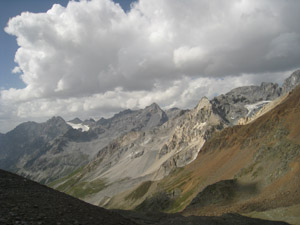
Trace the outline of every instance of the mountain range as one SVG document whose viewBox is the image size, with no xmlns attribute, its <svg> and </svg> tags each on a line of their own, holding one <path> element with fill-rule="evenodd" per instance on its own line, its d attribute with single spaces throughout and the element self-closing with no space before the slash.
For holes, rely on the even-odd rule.
<svg viewBox="0 0 300 225">
<path fill-rule="evenodd" d="M 281 220 L 275 215 L 284 211 L 287 218 L 281 216 L 284 220 L 293 223 L 288 217 L 300 211 L 300 200 L 297 193 L 299 165 L 298 166 L 300 148 L 297 116 L 300 110 L 299 102 L 300 92 L 299 87 L 295 88 L 300 82 L 300 69 L 285 80 L 282 86 L 271 83 L 263 83 L 259 86 L 249 86 L 236 88 L 226 94 L 218 96 L 210 100 L 204 96 L 192 110 L 183 110 L 175 108 L 164 111 L 155 103 L 143 109 L 137 110 L 125 110 L 108 119 L 101 118 L 98 122 L 92 119 L 83 121 L 77 118 L 66 122 L 62 117 L 54 117 L 44 123 L 29 122 L 21 124 L 8 133 L 0 135 L 0 168 L 16 173 L 44 184 L 98 206 L 130 210 L 145 211 L 181 212 L 185 215 L 208 216 L 219 216 L 225 213 L 237 213 L 253 217 Z M 273 218 L 266 218 L 269 214 Z M 294 216 L 296 221 L 300 218 Z"/>
<path fill-rule="evenodd" d="M 175 212 L 182 211 L 182 214 L 187 216 L 194 215 L 217 216 L 226 213 L 237 213 L 260 218 L 286 221 L 292 224 L 299 224 L 300 218 L 300 195 L 299 191 L 300 183 L 299 169 L 300 149 L 300 126 L 298 118 L 300 111 L 300 86 L 298 86 L 260 117 L 247 124 L 229 127 L 215 133 L 204 145 L 194 161 L 185 167 L 176 169 L 168 176 L 158 181 L 144 183 L 130 190 L 117 195 L 108 203 L 106 207 L 151 211 L 156 210 L 168 212 Z"/>
</svg>

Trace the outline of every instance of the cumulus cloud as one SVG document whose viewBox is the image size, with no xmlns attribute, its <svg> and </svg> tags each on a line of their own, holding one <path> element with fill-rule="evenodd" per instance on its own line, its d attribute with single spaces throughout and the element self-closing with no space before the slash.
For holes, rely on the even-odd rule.
<svg viewBox="0 0 300 225">
<path fill-rule="evenodd" d="M 300 1 L 270 0 L 193 0 L 186 2 L 179 0 L 141 0 L 135 3 L 130 11 L 124 12 L 121 7 L 110 0 L 83 0 L 79 2 L 72 1 L 65 7 L 56 4 L 45 13 L 24 13 L 11 19 L 5 29 L 7 33 L 16 36 L 19 47 L 14 58 L 18 66 L 12 72 L 19 73 L 27 86 L 23 89 L 10 89 L 1 91 L 1 104 L 14 105 L 14 118 L 43 118 L 65 112 L 69 115 L 83 116 L 108 115 L 121 109 L 142 107 L 154 101 L 165 107 L 192 107 L 204 95 L 211 97 L 240 85 L 254 84 L 264 80 L 281 82 L 287 72 L 299 67 L 300 49 L 300 28 L 297 21 L 300 21 Z"/>
</svg>

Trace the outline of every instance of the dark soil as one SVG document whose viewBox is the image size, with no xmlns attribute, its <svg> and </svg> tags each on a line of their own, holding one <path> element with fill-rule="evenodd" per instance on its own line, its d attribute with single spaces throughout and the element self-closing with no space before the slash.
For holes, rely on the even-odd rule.
<svg viewBox="0 0 300 225">
<path fill-rule="evenodd" d="M 0 224 L 3 225 L 17 224 L 24 225 L 75 225 L 79 224 L 86 225 L 94 225 L 98 224 L 113 225 L 120 224 L 127 225 L 134 225 L 135 223 L 114 212 L 98 207 L 89 204 L 60 192 L 54 190 L 45 186 L 8 172 L 0 170 Z"/>
<path fill-rule="evenodd" d="M 244 217 L 236 214 L 229 214 L 219 217 L 198 217 L 194 216 L 188 217 L 184 217 L 179 214 L 174 214 L 152 213 L 151 212 L 143 213 L 131 211 L 110 211 L 87 203 L 42 185 L 6 171 L 0 170 L 0 225 L 71 225 L 133 225 L 142 224 L 165 225 L 171 224 L 176 225 L 225 225 L 229 224 L 240 225 L 285 225 L 288 223 L 266 221 Z"/>
</svg>

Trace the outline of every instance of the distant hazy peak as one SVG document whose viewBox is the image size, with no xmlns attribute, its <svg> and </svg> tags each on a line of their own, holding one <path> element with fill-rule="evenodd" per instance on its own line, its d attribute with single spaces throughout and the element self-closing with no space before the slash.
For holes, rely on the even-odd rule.
<svg viewBox="0 0 300 225">
<path fill-rule="evenodd" d="M 54 124 L 61 123 L 66 123 L 66 122 L 62 117 L 58 116 L 55 116 L 53 117 L 47 121 L 45 122 L 48 123 L 56 123 Z"/>
<path fill-rule="evenodd" d="M 67 122 L 69 122 L 74 124 L 78 124 L 82 123 L 82 120 L 81 120 L 77 117 L 73 119 Z"/>
<path fill-rule="evenodd" d="M 182 110 L 177 107 L 173 107 L 173 108 L 168 109 L 165 111 L 171 111 L 169 112 L 180 110 Z"/>
<path fill-rule="evenodd" d="M 94 122 L 96 121 L 92 118 L 88 119 L 87 119 L 83 122 Z"/>
<path fill-rule="evenodd" d="M 163 111 L 157 103 L 153 103 L 150 105 L 145 107 L 144 110 L 148 110 L 147 111 L 149 110 L 150 111 Z"/>
<path fill-rule="evenodd" d="M 156 107 L 160 108 L 158 104 L 154 102 L 148 106 L 144 107 L 147 108 L 158 108 Z"/>
</svg>

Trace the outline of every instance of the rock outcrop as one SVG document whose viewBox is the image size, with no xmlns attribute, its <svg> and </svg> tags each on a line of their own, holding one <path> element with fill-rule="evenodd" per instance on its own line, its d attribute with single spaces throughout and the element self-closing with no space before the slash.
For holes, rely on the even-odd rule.
<svg viewBox="0 0 300 225">
<path fill-rule="evenodd" d="M 282 86 L 282 93 L 285 94 L 294 89 L 300 82 L 300 70 L 296 70 L 298 71 L 293 72 L 284 82 Z"/>
<path fill-rule="evenodd" d="M 249 86 L 236 88 L 229 92 L 224 95 L 217 96 L 211 101 L 215 111 L 226 121 L 230 124 L 233 125 L 237 124 L 238 120 L 250 114 L 254 114 L 265 104 L 277 98 L 281 95 L 281 89 L 278 84 L 268 83 L 263 83 L 259 86 Z M 262 104 L 256 104 L 260 102 Z"/>
<path fill-rule="evenodd" d="M 256 114 L 260 109 L 270 102 L 286 94 L 294 88 L 300 83 L 300 70 L 293 72 L 287 79 L 286 78 L 281 88 L 278 84 L 264 82 L 259 86 L 249 86 L 239 87 L 232 90 L 224 95 L 218 96 L 211 100 L 213 106 L 215 111 L 230 125 L 234 125 L 238 124 L 240 119 L 248 117 L 249 118 Z"/>
</svg>

